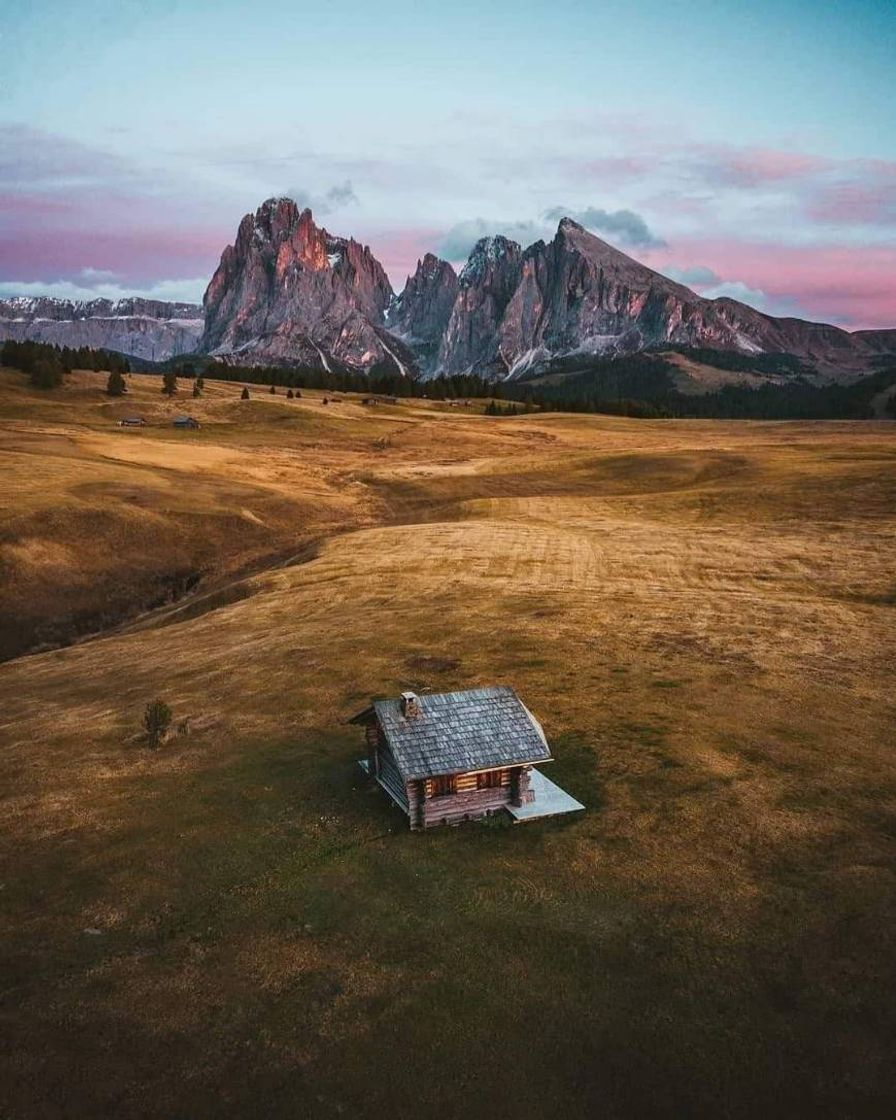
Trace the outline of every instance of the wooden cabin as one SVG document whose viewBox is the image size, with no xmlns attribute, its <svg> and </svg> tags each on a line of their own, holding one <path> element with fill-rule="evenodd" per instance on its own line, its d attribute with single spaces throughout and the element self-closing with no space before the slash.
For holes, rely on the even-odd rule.
<svg viewBox="0 0 896 1120">
<path fill-rule="evenodd" d="M 349 722 L 364 726 L 368 753 L 360 763 L 408 817 L 411 830 L 475 819 L 506 810 L 519 820 L 584 808 L 532 768 L 552 758 L 542 727 L 510 686 L 495 686 L 458 692 L 418 696 L 408 691 L 396 699 L 378 699 Z M 534 804 L 543 789 L 545 809 Z"/>
<path fill-rule="evenodd" d="M 176 417 L 172 423 L 175 428 L 190 429 L 197 429 L 201 428 L 201 423 L 193 417 L 184 415 Z"/>
</svg>

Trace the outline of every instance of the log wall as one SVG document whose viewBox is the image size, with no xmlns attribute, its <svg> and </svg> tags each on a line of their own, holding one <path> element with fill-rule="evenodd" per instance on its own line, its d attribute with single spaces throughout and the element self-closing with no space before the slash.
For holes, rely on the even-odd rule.
<svg viewBox="0 0 896 1120">
<path fill-rule="evenodd" d="M 388 748 L 380 746 L 377 751 L 378 770 L 377 777 L 380 782 L 405 812 L 409 812 L 409 806 L 406 788 L 394 759 Z"/>
<path fill-rule="evenodd" d="M 512 769 L 503 769 L 501 776 L 501 785 L 493 788 L 478 789 L 477 774 L 457 775 L 457 791 L 453 794 L 431 797 L 432 784 L 429 780 L 407 782 L 407 792 L 411 829 L 424 828 L 476 819 L 503 808 L 511 801 Z"/>
</svg>

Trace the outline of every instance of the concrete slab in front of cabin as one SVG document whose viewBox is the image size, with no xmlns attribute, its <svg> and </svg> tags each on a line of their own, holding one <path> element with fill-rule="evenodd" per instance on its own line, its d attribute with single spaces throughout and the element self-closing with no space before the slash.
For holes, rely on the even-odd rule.
<svg viewBox="0 0 896 1120">
<path fill-rule="evenodd" d="M 505 806 L 517 823 L 584 810 L 584 806 L 543 775 L 539 770 L 533 768 L 530 774 L 530 786 L 535 794 L 534 801 L 518 807 L 509 805 Z"/>
</svg>

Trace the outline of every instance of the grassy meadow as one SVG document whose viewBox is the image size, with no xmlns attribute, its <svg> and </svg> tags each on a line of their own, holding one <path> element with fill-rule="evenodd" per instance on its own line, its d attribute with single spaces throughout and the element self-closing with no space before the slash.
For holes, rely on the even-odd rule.
<svg viewBox="0 0 896 1120">
<path fill-rule="evenodd" d="M 896 423 L 660 421 L 552 414 L 497 419 L 423 400 L 371 407 L 348 395 L 325 406 L 314 391 L 295 401 L 221 382 L 168 403 L 155 377 L 132 377 L 126 400 L 108 400 L 102 374 L 76 373 L 58 393 L 30 390 L 16 371 L 0 370 L 0 601 L 5 633 L 0 670 L 0 945 L 0 1114 L 4 1117 L 521 1117 L 884 1117 L 895 1111 L 896 963 Z M 511 683 L 543 723 L 556 757 L 545 772 L 588 807 L 574 818 L 513 827 L 492 823 L 415 834 L 357 768 L 362 735 L 345 722 L 375 694 L 487 684 Z M 153 753 L 138 737 L 143 706 L 158 695 L 189 728 Z M 152 422 L 140 432 L 117 429 L 116 419 L 136 413 Z M 198 433 L 169 427 L 180 411 L 203 420 Z"/>
</svg>

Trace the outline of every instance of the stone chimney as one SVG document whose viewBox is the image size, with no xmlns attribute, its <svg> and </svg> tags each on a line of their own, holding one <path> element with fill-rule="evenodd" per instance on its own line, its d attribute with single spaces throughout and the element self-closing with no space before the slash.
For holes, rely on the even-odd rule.
<svg viewBox="0 0 896 1120">
<path fill-rule="evenodd" d="M 407 719 L 416 718 L 420 713 L 418 699 L 417 695 L 413 692 L 408 691 L 401 694 L 400 704 L 402 715 Z"/>
</svg>

